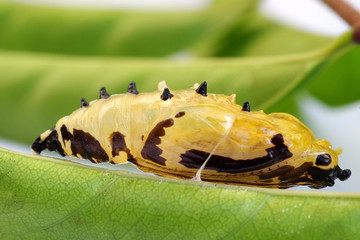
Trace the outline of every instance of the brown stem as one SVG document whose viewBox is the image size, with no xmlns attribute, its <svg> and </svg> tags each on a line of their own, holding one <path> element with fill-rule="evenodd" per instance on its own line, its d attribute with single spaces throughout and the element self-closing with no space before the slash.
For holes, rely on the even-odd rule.
<svg viewBox="0 0 360 240">
<path fill-rule="evenodd" d="M 335 11 L 350 25 L 354 26 L 360 23 L 360 13 L 357 11 L 350 5 L 342 0 L 321 0 L 325 3 Z"/>
<path fill-rule="evenodd" d="M 353 38 L 355 42 L 360 43 L 360 13 L 353 8 L 353 7 L 342 0 L 321 0 L 325 3 L 341 16 L 346 22 L 354 28 L 354 31 Z"/>
</svg>

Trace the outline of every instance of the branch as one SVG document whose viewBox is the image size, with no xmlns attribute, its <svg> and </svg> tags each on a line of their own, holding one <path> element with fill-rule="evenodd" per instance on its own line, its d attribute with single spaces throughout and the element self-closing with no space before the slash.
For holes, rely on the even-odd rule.
<svg viewBox="0 0 360 240">
<path fill-rule="evenodd" d="M 321 0 L 325 3 L 336 12 L 340 16 L 350 25 L 354 28 L 354 31 L 353 38 L 355 42 L 360 43 L 360 13 L 356 10 L 350 5 L 342 0 Z"/>
</svg>

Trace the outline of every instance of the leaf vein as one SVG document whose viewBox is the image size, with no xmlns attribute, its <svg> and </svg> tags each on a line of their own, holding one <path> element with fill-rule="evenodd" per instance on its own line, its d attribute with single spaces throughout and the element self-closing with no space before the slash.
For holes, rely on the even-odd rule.
<svg viewBox="0 0 360 240">
<path fill-rule="evenodd" d="M 236 228 L 222 239 L 229 239 L 231 237 L 239 231 L 248 223 L 257 215 L 264 205 L 268 200 L 271 196 L 272 195 L 267 195 L 267 196 L 259 205 L 249 217 Z"/>
<path fill-rule="evenodd" d="M 96 199 L 104 192 L 115 182 L 121 177 L 119 176 L 118 176 L 115 178 L 105 186 L 97 193 L 86 201 L 78 208 L 73 211 L 66 216 L 46 226 L 41 227 L 32 231 L 27 232 L 19 234 L 19 236 L 27 235 L 32 234 L 36 232 L 38 232 L 49 229 L 58 225 L 64 222 L 69 219 L 73 216 L 78 213 Z"/>
</svg>

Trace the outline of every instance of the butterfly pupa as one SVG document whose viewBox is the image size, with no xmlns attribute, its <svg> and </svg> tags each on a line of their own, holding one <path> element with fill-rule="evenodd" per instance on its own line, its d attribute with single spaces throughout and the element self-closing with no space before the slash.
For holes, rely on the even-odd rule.
<svg viewBox="0 0 360 240">
<path fill-rule="evenodd" d="M 262 111 L 251 111 L 248 101 L 242 106 L 235 104 L 235 95 L 227 96 L 220 94 L 207 93 L 207 83 L 195 84 L 192 88 L 184 90 L 172 90 L 166 86 L 166 82 L 160 82 L 157 92 L 138 93 L 135 83 L 130 84 L 126 93 L 109 95 L 104 87 L 100 89 L 99 99 L 87 103 L 85 99 L 81 99 L 81 107 L 69 115 L 60 119 L 52 129 L 46 131 L 35 140 L 32 146 L 33 151 L 39 154 L 45 149 L 58 152 L 62 156 L 66 155 L 90 160 L 95 163 L 108 162 L 116 164 L 130 162 L 143 171 L 166 177 L 188 179 L 192 179 L 198 174 L 200 179 L 209 182 L 275 188 L 286 188 L 299 185 L 307 185 L 313 188 L 321 188 L 334 185 L 336 179 L 343 181 L 349 178 L 352 172 L 348 169 L 342 170 L 338 163 L 339 150 L 333 150 L 328 140 L 316 139 L 311 131 L 294 116 L 284 113 L 276 113 L 266 114 Z"/>
</svg>

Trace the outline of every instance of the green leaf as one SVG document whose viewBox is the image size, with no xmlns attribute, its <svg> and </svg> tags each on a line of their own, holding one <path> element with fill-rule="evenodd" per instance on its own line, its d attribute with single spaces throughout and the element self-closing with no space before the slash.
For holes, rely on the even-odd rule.
<svg viewBox="0 0 360 240">
<path fill-rule="evenodd" d="M 7 239 L 216 239 L 355 239 L 359 238 L 360 220 L 360 194 L 278 190 L 271 190 L 212 184 L 192 181 L 174 180 L 91 167 L 56 159 L 16 153 L 0 148 L 0 239 Z"/>
<path fill-rule="evenodd" d="M 242 17 L 235 20 L 226 28 L 211 39 L 202 42 L 202 46 L 199 46 L 198 53 L 201 56 L 231 57 L 240 56 L 271 56 L 289 54 L 302 53 L 323 48 L 323 46 L 329 43 L 330 39 L 323 37 L 302 32 L 280 25 L 274 23 L 255 12 L 250 11 L 242 15 Z"/>
<path fill-rule="evenodd" d="M 237 1 L 221 1 L 217 0 L 210 7 L 202 11 L 174 12 L 134 12 L 93 10 L 57 8 L 1 3 L 0 8 L 0 49 L 23 51 L 48 52 L 64 54 L 121 56 L 154 56 L 158 57 L 165 56 L 190 48 L 219 32 L 235 20 L 243 18 L 244 12 L 255 12 L 257 1 L 249 0 L 243 0 L 239 5 Z"/>
<path fill-rule="evenodd" d="M 89 100 L 98 98 L 98 92 L 101 86 L 107 86 L 109 93 L 120 93 L 125 91 L 129 82 L 134 81 L 136 82 L 140 92 L 156 90 L 157 81 L 166 80 L 170 89 L 182 89 L 187 88 L 198 82 L 207 81 L 209 85 L 209 92 L 221 93 L 230 95 L 235 91 L 238 95 L 238 102 L 250 101 L 254 109 L 262 109 L 272 105 L 309 78 L 325 65 L 327 61 L 352 45 L 350 32 L 320 50 L 302 54 L 274 57 L 211 59 L 201 59 L 189 61 L 150 59 L 138 59 L 70 57 L 54 55 L 26 54 L 19 54 L 2 52 L 0 56 L 0 71 L 3 77 L 0 83 L 0 89 L 6 89 L 0 96 L 0 108 L 7 118 L 0 118 L 0 131 L 2 136 L 20 141 L 31 142 L 43 131 L 53 126 L 59 118 L 75 110 L 79 105 L 79 100 L 82 96 Z"/>
<path fill-rule="evenodd" d="M 8 50 L 58 53 L 63 54 L 121 56 L 150 56 L 159 57 L 184 51 L 193 53 L 199 56 L 254 56 L 275 55 L 295 53 L 318 49 L 329 42 L 328 38 L 303 33 L 274 23 L 259 15 L 257 11 L 257 1 L 252 0 L 234 1 L 225 1 L 217 0 L 204 10 L 192 11 L 158 12 L 134 12 L 74 9 L 32 6 L 4 3 L 0 3 L 0 48 Z"/>
<path fill-rule="evenodd" d="M 347 51 L 335 61 L 333 60 L 319 75 L 314 82 L 310 83 L 309 89 L 310 93 L 327 104 L 331 105 L 336 106 L 347 104 L 356 101 L 360 100 L 359 88 L 360 90 L 360 70 L 359 66 L 360 54 L 360 47 L 354 47 L 351 51 Z"/>
</svg>

